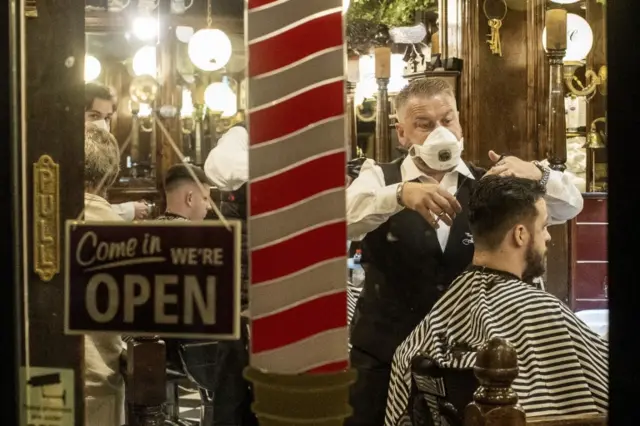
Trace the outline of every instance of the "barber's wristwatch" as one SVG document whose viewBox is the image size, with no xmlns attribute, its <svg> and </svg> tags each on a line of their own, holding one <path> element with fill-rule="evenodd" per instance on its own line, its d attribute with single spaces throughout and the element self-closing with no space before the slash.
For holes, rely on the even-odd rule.
<svg viewBox="0 0 640 426">
<path fill-rule="evenodd" d="M 533 164 L 541 171 L 542 175 L 542 176 L 539 182 L 541 185 L 546 191 L 547 184 L 550 176 L 551 170 L 550 168 L 542 164 L 541 162 L 537 161 L 533 161 Z"/>
</svg>

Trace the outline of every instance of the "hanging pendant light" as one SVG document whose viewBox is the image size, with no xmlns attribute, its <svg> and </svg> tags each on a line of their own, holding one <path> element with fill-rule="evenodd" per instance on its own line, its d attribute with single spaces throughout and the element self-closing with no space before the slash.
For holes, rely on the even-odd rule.
<svg viewBox="0 0 640 426">
<path fill-rule="evenodd" d="M 212 22 L 211 1 L 207 1 L 207 28 L 197 31 L 190 39 L 188 45 L 188 55 L 193 64 L 198 68 L 204 71 L 215 71 L 223 68 L 230 60 L 232 53 L 232 46 L 229 37 L 221 30 L 211 28 Z"/>
</svg>

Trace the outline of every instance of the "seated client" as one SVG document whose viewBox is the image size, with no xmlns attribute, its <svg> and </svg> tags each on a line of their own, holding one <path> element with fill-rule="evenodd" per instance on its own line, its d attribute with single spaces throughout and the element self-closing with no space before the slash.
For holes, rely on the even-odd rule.
<svg viewBox="0 0 640 426">
<path fill-rule="evenodd" d="M 457 278 L 428 315 L 396 350 L 393 360 L 385 423 L 394 426 L 405 416 L 408 408 L 411 380 L 410 371 L 412 358 L 422 351 L 443 368 L 471 368 L 475 365 L 476 352 L 483 343 L 494 337 L 503 337 L 513 344 L 518 354 L 519 374 L 513 386 L 528 417 L 596 413 L 606 412 L 608 404 L 608 347 L 606 342 L 588 327 L 562 302 L 552 295 L 526 283 L 543 273 L 550 235 L 547 231 L 548 217 L 543 188 L 536 182 L 516 177 L 486 176 L 478 182 L 469 202 L 469 219 L 475 247 L 472 265 Z"/>
</svg>

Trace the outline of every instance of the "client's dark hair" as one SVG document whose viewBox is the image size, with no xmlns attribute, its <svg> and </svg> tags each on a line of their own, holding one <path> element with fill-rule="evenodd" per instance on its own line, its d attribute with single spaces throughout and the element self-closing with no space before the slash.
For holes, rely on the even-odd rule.
<svg viewBox="0 0 640 426">
<path fill-rule="evenodd" d="M 93 107 L 93 103 L 96 98 L 106 100 L 113 102 L 115 111 L 115 98 L 109 87 L 99 83 L 95 82 L 90 82 L 85 84 L 85 111 L 89 110 Z"/>
<path fill-rule="evenodd" d="M 500 245 L 508 231 L 514 226 L 519 223 L 531 224 L 537 216 L 537 210 L 535 204 L 545 193 L 545 189 L 536 181 L 515 177 L 491 176 L 484 177 L 478 181 L 469 201 L 469 221 L 476 247 L 488 250 L 494 250 Z"/>
<path fill-rule="evenodd" d="M 181 163 L 171 166 L 167 171 L 164 182 L 164 188 L 167 193 L 177 188 L 185 182 L 195 182 L 194 178 L 191 173 L 193 173 L 199 182 L 205 185 L 212 185 L 205 173 L 202 169 L 194 165 Z"/>
</svg>

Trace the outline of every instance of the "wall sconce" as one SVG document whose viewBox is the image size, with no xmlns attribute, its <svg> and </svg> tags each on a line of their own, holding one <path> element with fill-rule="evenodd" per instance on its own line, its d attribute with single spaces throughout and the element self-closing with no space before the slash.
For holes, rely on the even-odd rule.
<svg viewBox="0 0 640 426">
<path fill-rule="evenodd" d="M 153 77 L 157 77 L 156 46 L 143 46 L 135 53 L 132 62 L 132 68 L 135 76 L 148 75 Z"/>
<path fill-rule="evenodd" d="M 153 130 L 153 122 L 154 118 L 153 115 L 153 111 L 150 105 L 145 103 L 139 103 L 138 106 L 137 116 L 139 120 L 140 130 L 145 133 L 151 133 Z"/>
<path fill-rule="evenodd" d="M 604 142 L 604 138 L 602 133 L 598 132 L 597 127 L 597 123 L 606 123 L 606 117 L 601 117 L 592 121 L 590 128 L 584 148 L 594 149 L 598 149 L 607 148 Z"/>
<path fill-rule="evenodd" d="M 204 92 L 204 102 L 209 110 L 215 113 L 221 113 L 223 117 L 229 117 L 235 115 L 237 111 L 237 97 L 234 91 L 231 87 L 232 83 L 229 78 L 225 76 L 222 82 L 214 82 L 207 87 Z"/>
<path fill-rule="evenodd" d="M 597 190 L 596 185 L 597 178 L 596 167 L 596 151 L 607 147 L 604 140 L 606 136 L 606 130 L 605 135 L 597 130 L 597 123 L 606 123 L 606 117 L 601 117 L 592 121 L 585 145 L 582 147 L 586 149 L 587 157 L 587 170 L 588 184 L 587 188 L 588 192 L 594 192 Z"/>
<path fill-rule="evenodd" d="M 604 96 L 606 93 L 606 85 L 608 74 L 606 65 L 601 66 L 597 73 L 593 70 L 589 69 L 585 71 L 586 84 L 583 85 L 575 75 L 576 70 L 585 64 L 585 59 L 588 55 L 593 45 L 593 32 L 587 21 L 579 15 L 568 13 L 566 22 L 567 42 L 566 54 L 563 60 L 563 75 L 566 86 L 571 93 L 577 96 L 588 96 L 594 94 L 597 88 Z M 542 40 L 545 51 L 547 50 L 546 41 L 546 26 L 543 31 Z M 582 87 L 580 89 L 575 87 L 574 80 Z M 562 3 L 573 3 L 568 1 L 555 1 Z"/>
</svg>

